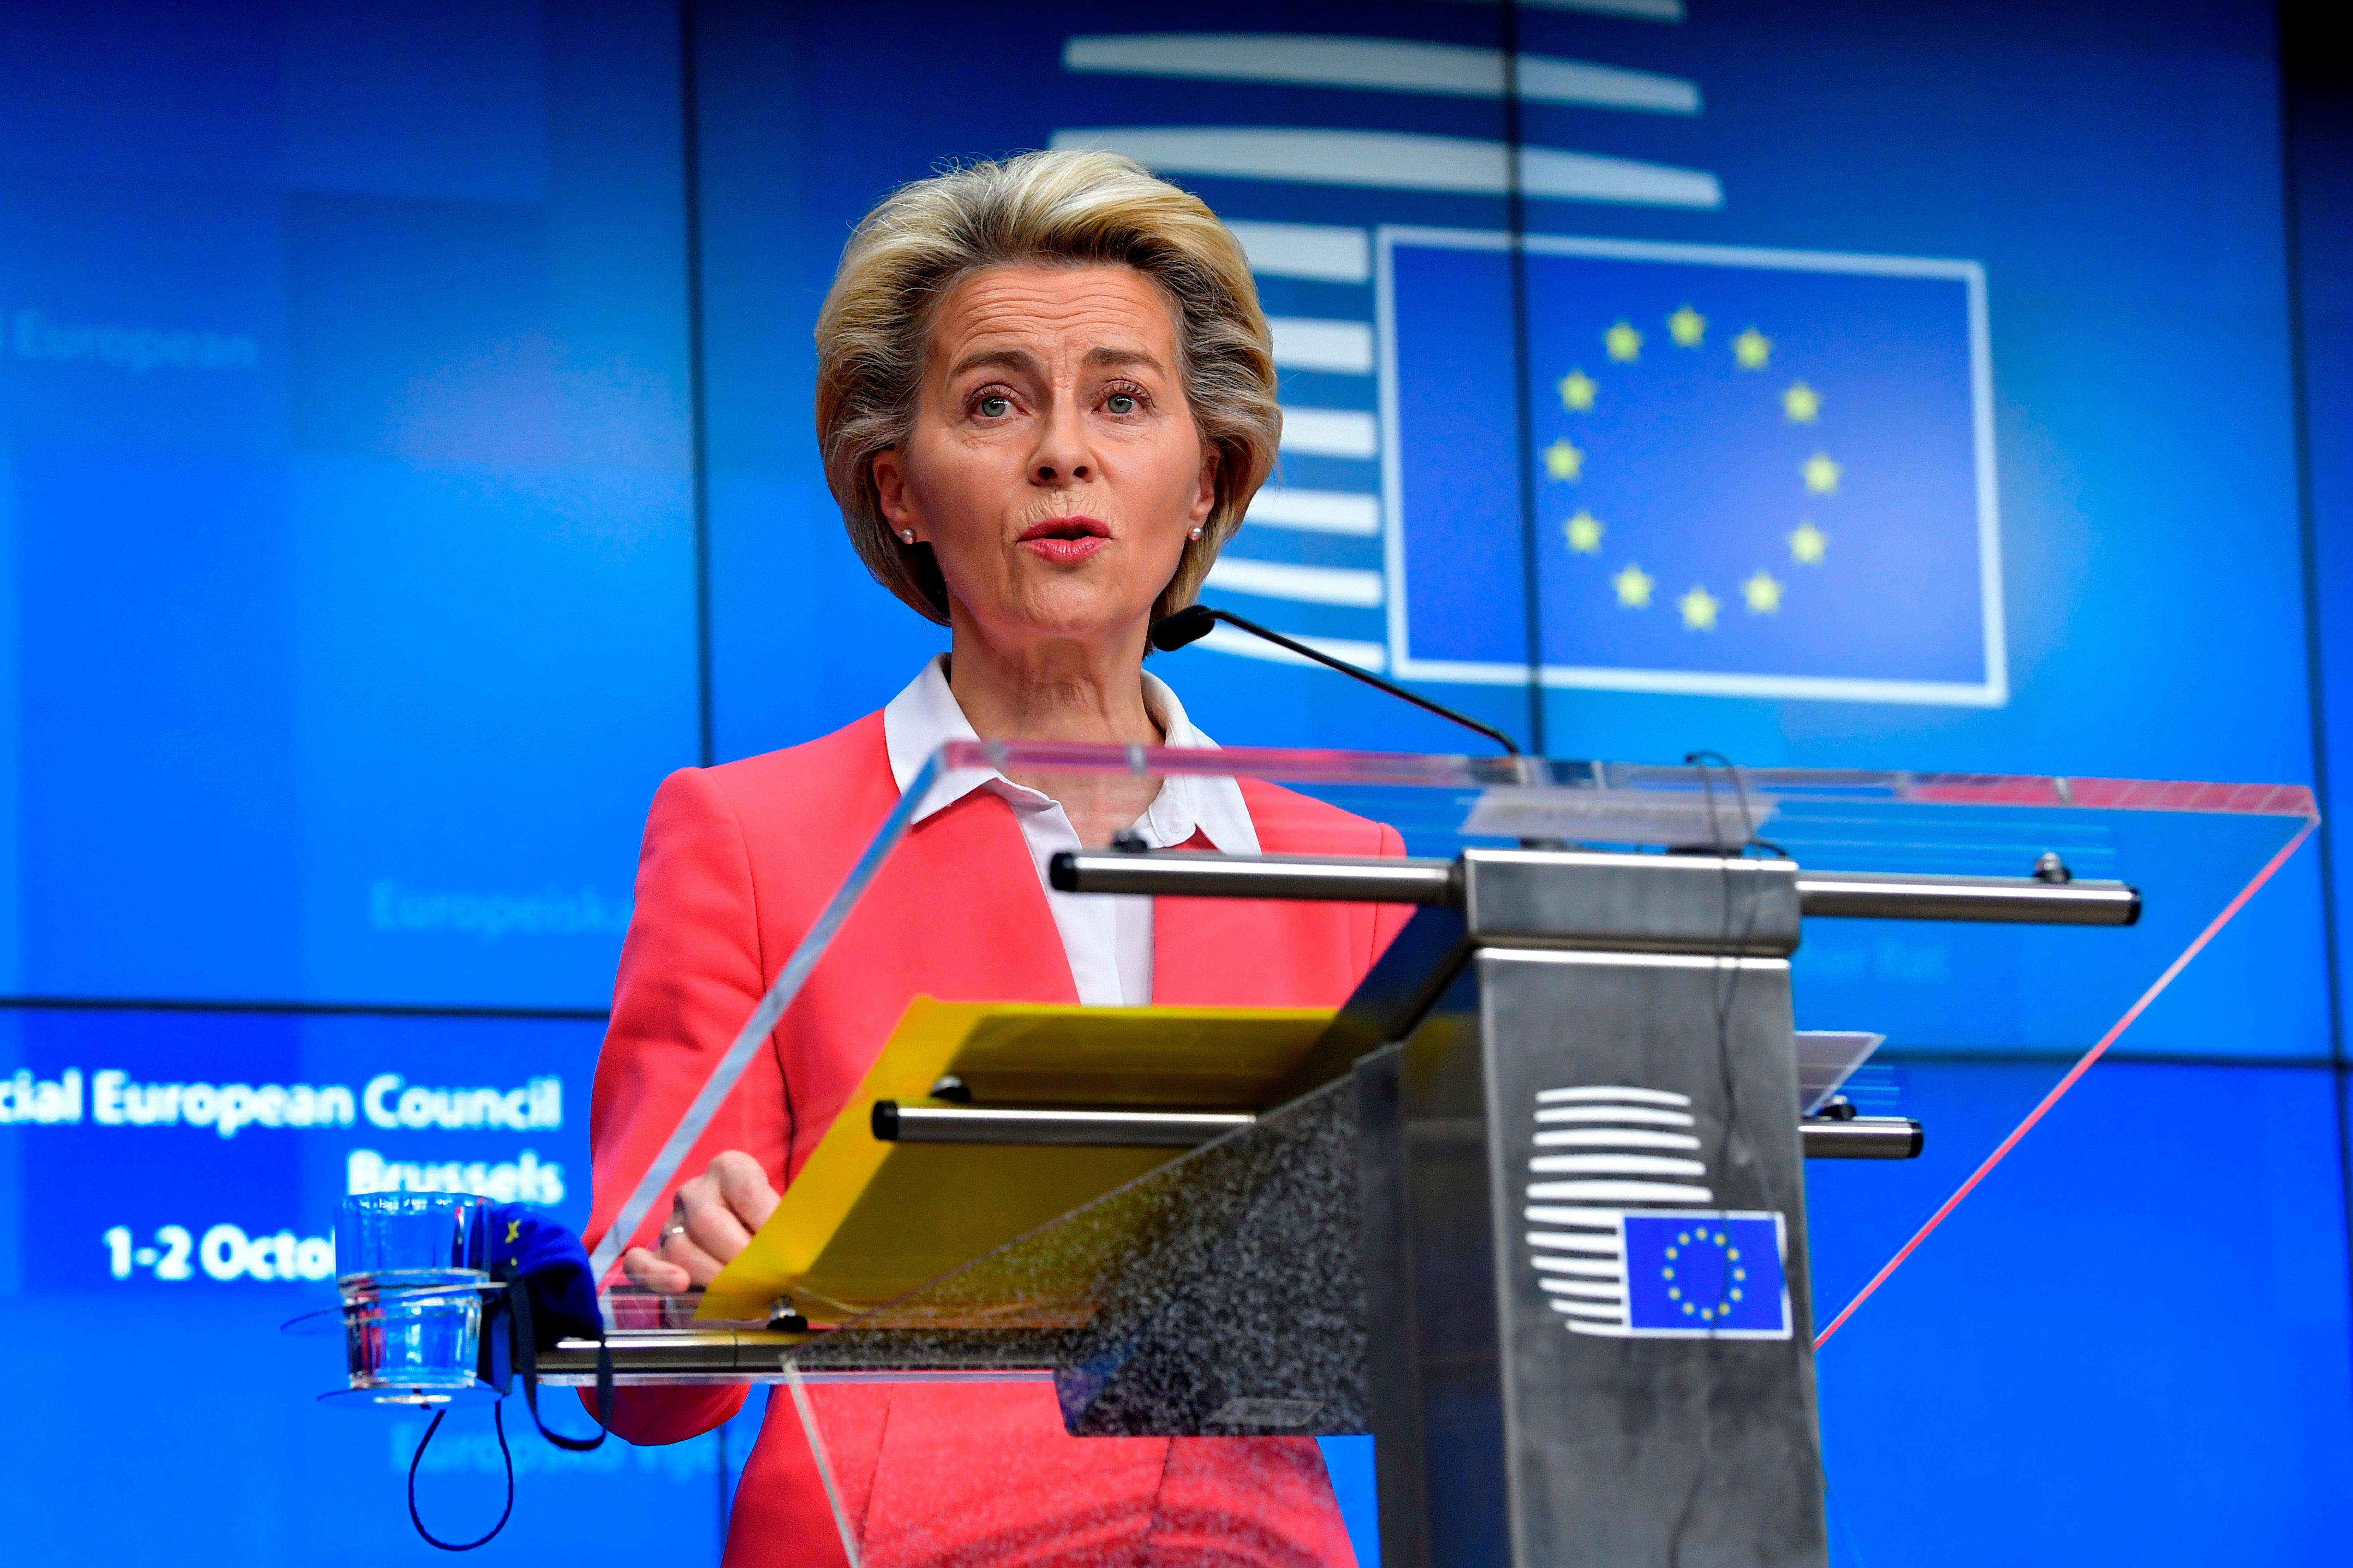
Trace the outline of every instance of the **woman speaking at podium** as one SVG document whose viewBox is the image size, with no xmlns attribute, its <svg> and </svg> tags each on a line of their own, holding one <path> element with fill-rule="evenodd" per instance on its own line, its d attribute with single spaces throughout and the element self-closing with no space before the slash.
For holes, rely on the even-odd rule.
<svg viewBox="0 0 2353 1568">
<path fill-rule="evenodd" d="M 797 748 L 670 776 L 654 800 L 593 1104 L 596 1239 L 811 922 L 934 748 L 955 738 L 1210 747 L 1168 687 L 1142 669 L 1150 622 L 1188 604 L 1272 464 L 1281 430 L 1269 331 L 1240 245 L 1202 203 L 1121 156 L 1073 150 L 977 164 L 903 187 L 868 215 L 850 238 L 818 322 L 817 437 L 852 542 L 880 584 L 951 633 L 951 654 L 928 663 L 882 710 Z M 1371 906 L 1149 900 L 1058 894 L 1044 883 L 1050 856 L 1134 833 L 1148 845 L 1240 852 L 1400 854 L 1394 832 L 1260 783 L 1187 776 L 1011 776 L 974 769 L 933 790 L 904 841 L 681 1170 L 693 1171 L 624 1254 L 628 1279 L 665 1293 L 703 1285 L 746 1244 L 857 1086 L 911 998 L 1134 1005 L 1336 1005 L 1370 965 L 1398 919 Z M 864 1435 L 828 1445 L 844 1489 L 863 1498 L 868 1562 L 1023 1564 L 1345 1563 L 1354 1560 L 1313 1438 L 1071 1438 L 1049 1385 L 965 1384 L 901 1395 Z M 739 1489 L 725 1556 L 730 1568 L 839 1562 L 841 1540 L 791 1401 L 776 1397 Z M 624 1389 L 615 1426 L 635 1442 L 669 1443 L 709 1430 L 741 1407 L 744 1388 Z M 891 1497 L 920 1487 L 923 1521 L 893 1540 Z"/>
</svg>

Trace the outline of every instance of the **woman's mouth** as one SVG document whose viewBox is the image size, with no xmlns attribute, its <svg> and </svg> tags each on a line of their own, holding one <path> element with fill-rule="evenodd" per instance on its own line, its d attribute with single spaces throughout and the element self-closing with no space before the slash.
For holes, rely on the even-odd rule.
<svg viewBox="0 0 2353 1568">
<path fill-rule="evenodd" d="M 1054 518 L 1029 526 L 1019 537 L 1018 542 L 1042 559 L 1060 564 L 1072 564 L 1084 561 L 1108 542 L 1111 533 L 1106 524 L 1089 516 Z"/>
</svg>

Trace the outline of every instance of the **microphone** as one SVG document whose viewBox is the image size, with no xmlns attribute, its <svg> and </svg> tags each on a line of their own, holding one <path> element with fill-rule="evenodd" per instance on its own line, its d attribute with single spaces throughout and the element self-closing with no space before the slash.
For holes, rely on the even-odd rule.
<svg viewBox="0 0 2353 1568">
<path fill-rule="evenodd" d="M 1350 677 L 1496 742 L 1509 755 L 1520 756 L 1520 749 L 1504 731 L 1453 710 L 1406 689 L 1234 614 L 1198 603 L 1154 621 L 1147 635 L 1154 648 L 1171 653 L 1206 636 L 1219 620 L 1303 658 Z"/>
</svg>

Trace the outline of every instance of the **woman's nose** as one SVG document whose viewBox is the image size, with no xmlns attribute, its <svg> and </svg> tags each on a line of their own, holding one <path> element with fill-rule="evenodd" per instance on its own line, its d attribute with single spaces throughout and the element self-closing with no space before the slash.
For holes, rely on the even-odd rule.
<svg viewBox="0 0 2353 1568">
<path fill-rule="evenodd" d="M 1082 481 L 1091 477 L 1093 468 L 1085 424 L 1068 401 L 1060 400 L 1039 426 L 1039 441 L 1030 468 L 1034 483 L 1052 485 Z"/>
</svg>

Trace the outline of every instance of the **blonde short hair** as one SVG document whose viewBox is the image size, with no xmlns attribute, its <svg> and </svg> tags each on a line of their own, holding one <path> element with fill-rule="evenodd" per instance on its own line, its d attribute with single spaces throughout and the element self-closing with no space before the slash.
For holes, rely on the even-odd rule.
<svg viewBox="0 0 2353 1568">
<path fill-rule="evenodd" d="M 1275 460 L 1281 428 L 1270 333 L 1242 247 L 1204 203 L 1121 154 L 1069 149 L 975 163 L 903 186 L 877 205 L 853 231 L 818 317 L 816 424 L 827 478 L 858 553 L 878 581 L 931 620 L 948 620 L 944 584 L 928 544 L 905 545 L 883 519 L 873 467 L 876 456 L 903 443 L 912 432 L 929 358 L 931 328 L 939 300 L 973 272 L 1006 264 L 1126 263 L 1155 282 L 1176 315 L 1179 379 L 1198 428 L 1218 454 L 1214 506 L 1155 607 L 1155 616 L 1187 606 Z"/>
</svg>

